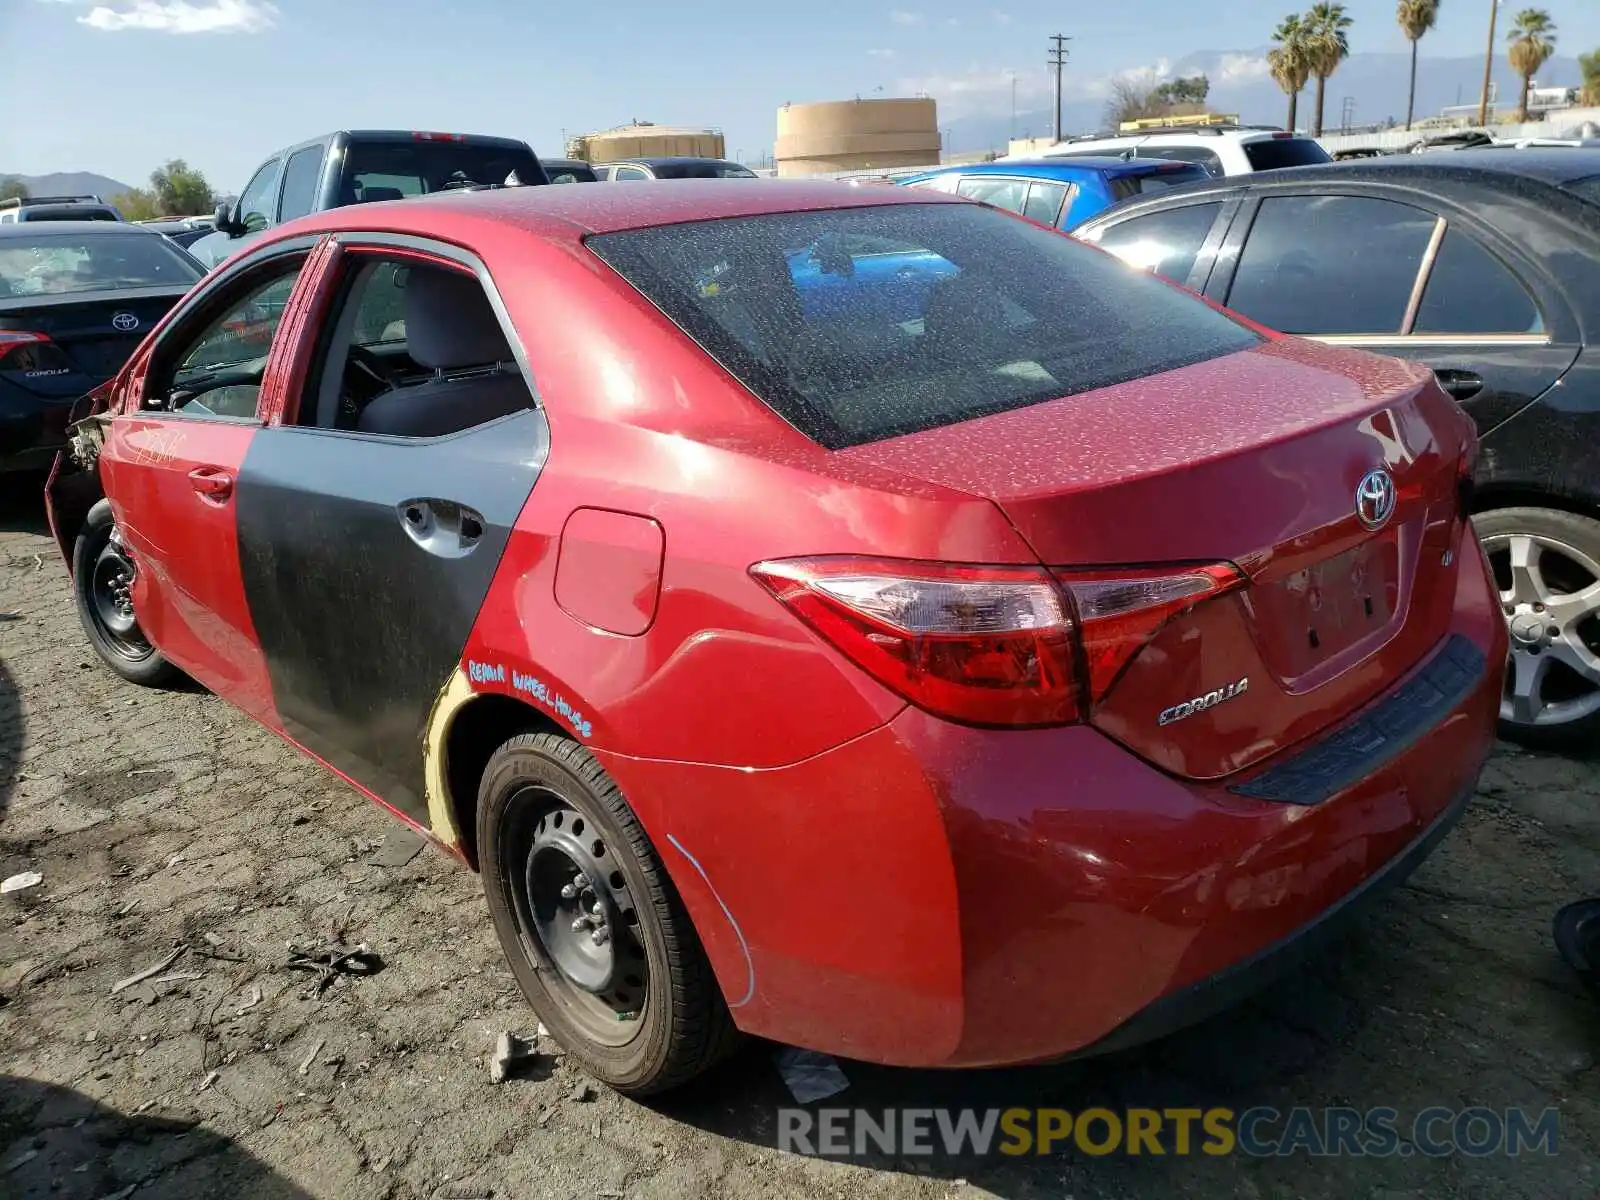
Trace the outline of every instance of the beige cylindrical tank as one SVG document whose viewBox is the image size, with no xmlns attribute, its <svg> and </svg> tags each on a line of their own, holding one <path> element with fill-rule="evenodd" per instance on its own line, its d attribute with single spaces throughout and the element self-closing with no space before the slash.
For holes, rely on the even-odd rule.
<svg viewBox="0 0 1600 1200">
<path fill-rule="evenodd" d="M 828 172 L 938 164 L 940 157 L 940 140 L 935 100 L 929 98 L 889 98 L 784 105 L 777 113 L 777 135 L 774 154 L 778 177 L 794 177 Z"/>
<path fill-rule="evenodd" d="M 724 134 L 714 129 L 660 126 L 644 123 L 588 134 L 575 140 L 588 162 L 597 163 L 656 157 L 698 157 L 722 159 L 726 157 Z"/>
</svg>

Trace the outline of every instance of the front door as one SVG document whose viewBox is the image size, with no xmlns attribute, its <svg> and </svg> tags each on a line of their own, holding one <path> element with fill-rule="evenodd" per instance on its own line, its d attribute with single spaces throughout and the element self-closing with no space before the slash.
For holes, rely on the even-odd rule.
<svg viewBox="0 0 1600 1200">
<path fill-rule="evenodd" d="M 1453 213 L 1445 216 L 1412 204 L 1370 195 L 1307 195 L 1273 194 L 1262 200 L 1231 271 L 1213 278 L 1212 291 L 1230 307 L 1273 328 L 1414 360 L 1431 368 L 1485 435 L 1555 384 L 1575 360 L 1580 347 L 1577 327 L 1563 300 L 1511 244 Z"/>
<path fill-rule="evenodd" d="M 304 335 L 314 350 L 302 384 L 254 438 L 235 489 L 240 553 L 250 613 L 284 730 L 302 745 L 408 817 L 427 821 L 421 745 L 431 707 L 455 671 L 516 520 L 546 459 L 547 425 L 513 359 L 502 327 L 475 275 L 480 265 L 459 250 L 440 248 L 431 263 L 412 250 L 346 244 L 321 283 L 329 297 L 323 326 Z M 420 277 L 428 272 L 454 274 L 452 336 L 408 337 Z M 381 431 L 396 426 L 370 419 L 369 404 L 448 414 L 459 405 L 457 428 L 414 436 Z M 506 365 L 481 362 L 455 361 L 487 356 Z M 478 293 L 458 291 L 463 279 Z M 438 303 L 420 309 L 438 316 Z M 486 411 L 485 395 L 500 407 Z"/>
<path fill-rule="evenodd" d="M 123 539 L 137 565 L 133 597 L 141 628 L 162 654 L 202 684 L 259 717 L 270 720 L 270 692 L 245 603 L 235 531 L 235 498 L 240 472 L 261 426 L 260 396 L 279 353 L 276 339 L 283 311 L 301 276 L 306 250 L 269 259 L 212 288 L 157 341 L 131 383 L 121 411 L 111 421 L 100 462 Z M 258 318 L 267 309 L 278 315 L 265 322 Z"/>
</svg>

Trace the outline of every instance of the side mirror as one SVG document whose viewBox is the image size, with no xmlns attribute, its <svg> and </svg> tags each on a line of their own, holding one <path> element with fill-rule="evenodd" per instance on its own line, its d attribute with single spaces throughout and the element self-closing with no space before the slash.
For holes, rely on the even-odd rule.
<svg viewBox="0 0 1600 1200">
<path fill-rule="evenodd" d="M 230 206 L 224 203 L 219 203 L 216 207 L 214 215 L 215 226 L 218 231 L 233 235 L 234 229 Z"/>
</svg>

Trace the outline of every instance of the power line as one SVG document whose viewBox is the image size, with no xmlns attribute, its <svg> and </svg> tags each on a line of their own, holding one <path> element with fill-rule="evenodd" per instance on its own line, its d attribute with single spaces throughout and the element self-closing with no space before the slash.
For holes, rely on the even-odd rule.
<svg viewBox="0 0 1600 1200">
<path fill-rule="evenodd" d="M 1062 71 L 1070 54 L 1064 44 L 1072 39 L 1065 35 L 1057 34 L 1051 36 L 1052 46 L 1048 63 L 1054 70 L 1055 98 L 1054 129 L 1054 140 L 1058 142 L 1062 139 Z"/>
</svg>

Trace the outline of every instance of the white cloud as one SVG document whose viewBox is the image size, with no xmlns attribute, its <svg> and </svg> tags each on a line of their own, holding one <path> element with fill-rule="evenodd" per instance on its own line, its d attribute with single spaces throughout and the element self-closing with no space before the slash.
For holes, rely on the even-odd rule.
<svg viewBox="0 0 1600 1200">
<path fill-rule="evenodd" d="M 1227 83 L 1244 82 L 1265 78 L 1269 75 L 1269 64 L 1264 56 L 1259 56 L 1231 53 L 1222 56 L 1218 64 L 1218 78 L 1213 83 Z"/>
<path fill-rule="evenodd" d="M 1003 26 L 1011 25 L 1012 18 L 1010 14 L 1006 12 L 996 10 L 993 15 L 995 22 Z"/>
<path fill-rule="evenodd" d="M 896 51 L 892 49 L 869 49 L 867 53 L 869 57 L 880 59 L 891 59 L 896 57 Z"/>
<path fill-rule="evenodd" d="M 897 25 L 908 26 L 921 24 L 925 18 L 922 13 L 897 9 L 891 11 L 889 15 L 891 21 Z"/>
<path fill-rule="evenodd" d="M 98 5 L 78 19 L 80 23 L 104 31 L 139 30 L 180 34 L 207 33 L 258 33 L 275 26 L 278 6 L 270 0 L 212 0 L 193 3 L 188 0 L 132 0 L 115 5 Z"/>
<path fill-rule="evenodd" d="M 947 27 L 954 28 L 958 27 L 960 24 L 959 18 L 951 17 L 946 19 L 945 23 Z"/>
</svg>

